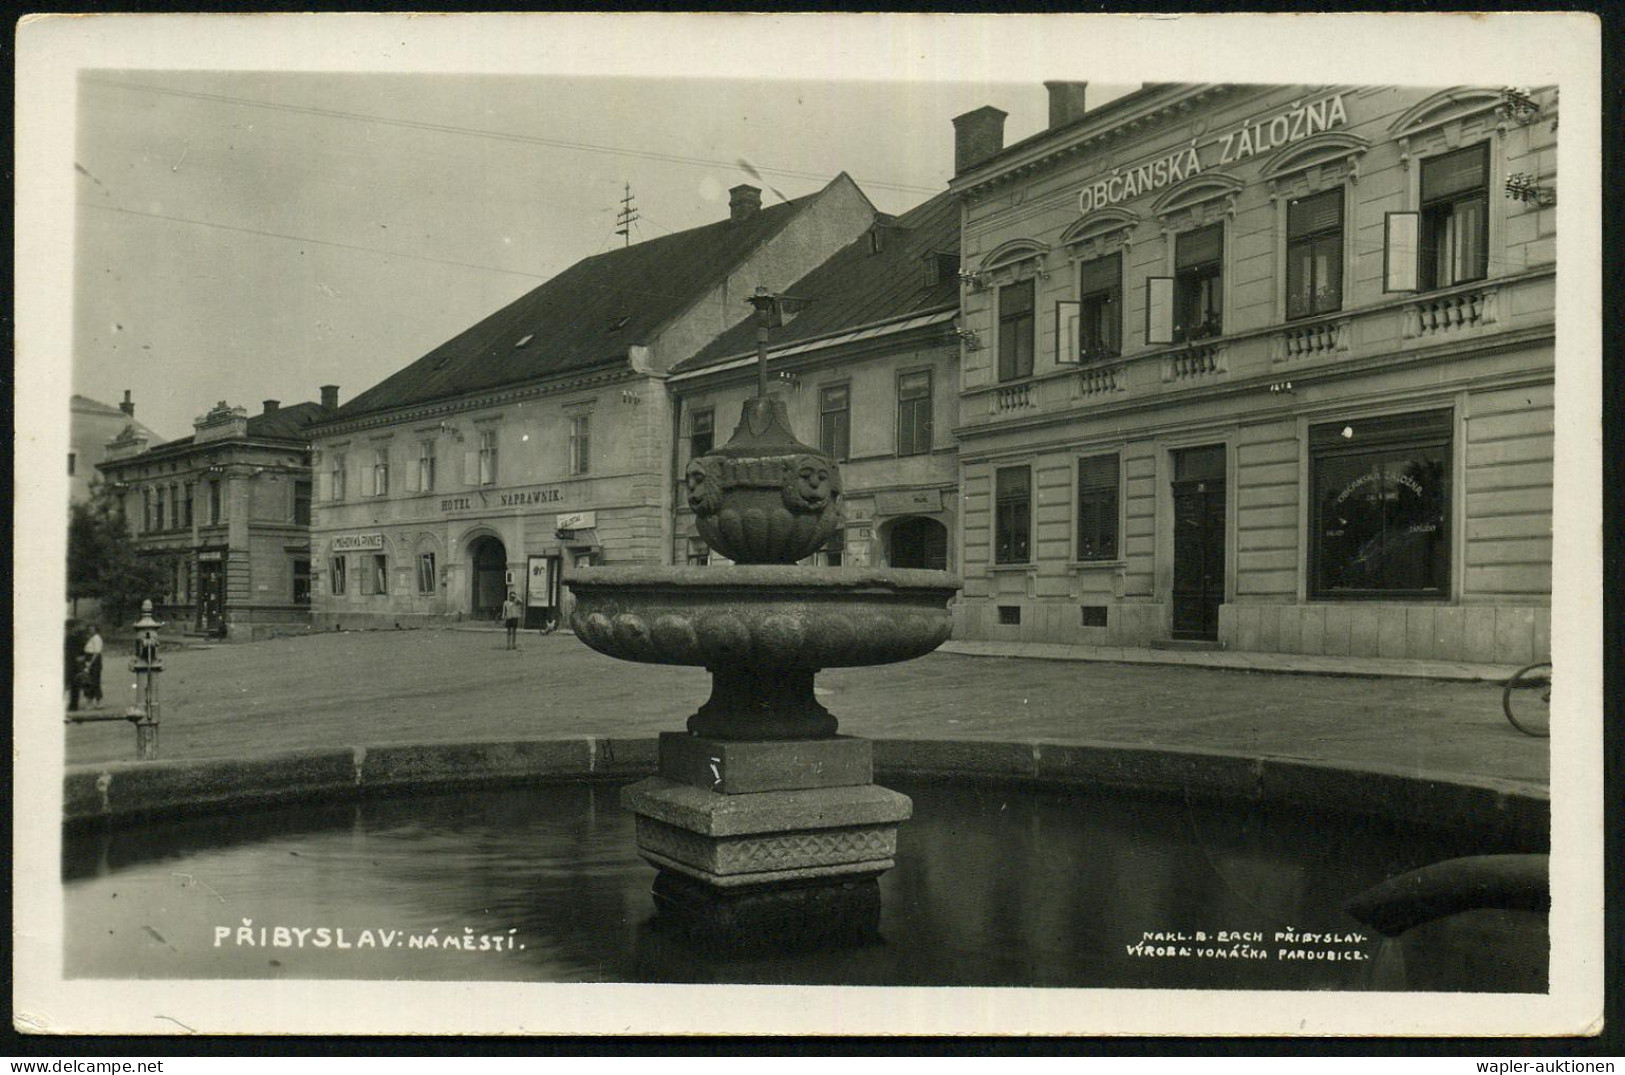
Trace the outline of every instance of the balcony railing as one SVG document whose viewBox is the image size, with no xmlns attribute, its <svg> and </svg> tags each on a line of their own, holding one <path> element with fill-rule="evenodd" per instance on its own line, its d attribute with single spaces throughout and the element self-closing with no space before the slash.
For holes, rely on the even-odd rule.
<svg viewBox="0 0 1625 1075">
<path fill-rule="evenodd" d="M 1080 370 L 1078 377 L 1079 391 L 1081 395 L 1090 396 L 1117 392 L 1122 390 L 1118 380 L 1123 368 L 1117 364 L 1109 366 L 1089 367 Z"/>
<path fill-rule="evenodd" d="M 1223 360 L 1225 345 L 1221 343 L 1192 342 L 1165 355 L 1163 378 L 1165 382 L 1187 381 L 1220 375 L 1225 372 Z"/>
<path fill-rule="evenodd" d="M 1328 356 L 1337 352 L 1347 352 L 1350 348 L 1350 321 L 1346 319 L 1289 327 L 1273 336 L 1271 342 L 1271 357 L 1274 362 L 1299 361 Z"/>
<path fill-rule="evenodd" d="M 1029 408 L 1033 407 L 1032 394 L 1032 385 L 1028 383 L 999 387 L 995 395 L 994 410 L 998 413 Z"/>
<path fill-rule="evenodd" d="M 1420 298 L 1407 304 L 1404 310 L 1404 338 L 1429 340 L 1463 334 L 1495 323 L 1497 318 L 1497 287 L 1491 286 Z"/>
</svg>

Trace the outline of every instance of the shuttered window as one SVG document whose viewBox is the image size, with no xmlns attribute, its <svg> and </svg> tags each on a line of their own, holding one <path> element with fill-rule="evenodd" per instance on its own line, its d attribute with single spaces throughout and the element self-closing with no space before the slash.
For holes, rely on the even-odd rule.
<svg viewBox="0 0 1625 1075">
<path fill-rule="evenodd" d="M 897 380 L 898 408 L 897 432 L 898 442 L 897 451 L 899 455 L 923 454 L 931 450 L 933 426 L 932 411 L 932 381 L 929 369 L 900 374 Z"/>
<path fill-rule="evenodd" d="M 847 461 L 850 448 L 850 386 L 842 384 L 823 388 L 820 393 L 820 407 L 819 424 L 821 449 L 838 462 Z"/>
<path fill-rule="evenodd" d="M 1114 252 L 1109 256 L 1082 263 L 1079 267 L 1079 359 L 1084 362 L 1099 361 L 1117 357 L 1121 350 L 1121 256 Z"/>
<path fill-rule="evenodd" d="M 1423 289 L 1444 287 L 1483 278 L 1487 275 L 1489 143 L 1485 142 L 1423 161 L 1421 171 L 1421 223 L 1420 284 Z"/>
<path fill-rule="evenodd" d="M 1000 288 L 998 295 L 999 319 L 998 354 L 998 375 L 1001 382 L 1032 376 L 1035 344 L 1034 283 L 1031 279 Z"/>
<path fill-rule="evenodd" d="M 694 409 L 690 421 L 690 459 L 709 453 L 714 445 L 714 408 Z"/>
<path fill-rule="evenodd" d="M 1287 318 L 1297 318 L 1332 312 L 1341 309 L 1342 285 L 1344 196 L 1342 188 L 1338 188 L 1289 202 L 1287 210 Z"/>
<path fill-rule="evenodd" d="M 1078 560 L 1114 560 L 1118 555 L 1119 475 L 1119 457 L 1115 454 L 1081 458 L 1078 465 Z"/>
<path fill-rule="evenodd" d="M 1176 236 L 1175 315 L 1175 339 L 1180 342 L 1222 335 L 1222 286 L 1223 224 L 1219 223 Z"/>
<path fill-rule="evenodd" d="M 1017 564 L 1030 562 L 1031 503 L 1031 469 L 1023 466 L 997 469 L 995 477 L 995 564 Z"/>
</svg>

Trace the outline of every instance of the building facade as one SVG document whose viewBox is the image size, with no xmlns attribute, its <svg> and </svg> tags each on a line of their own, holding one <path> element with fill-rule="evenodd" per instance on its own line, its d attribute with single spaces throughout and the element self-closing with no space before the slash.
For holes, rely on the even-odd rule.
<svg viewBox="0 0 1625 1075">
<path fill-rule="evenodd" d="M 136 408 L 127 389 L 123 400 L 118 406 L 111 406 L 78 394 L 71 398 L 69 455 L 67 464 L 70 483 L 70 502 L 84 502 L 90 498 L 93 484 L 101 478 L 97 466 L 105 457 L 109 445 L 115 441 L 140 441 L 141 445 L 157 444 L 162 438 L 134 418 Z"/>
<path fill-rule="evenodd" d="M 509 591 L 526 605 L 528 626 L 550 613 L 568 617 L 569 592 L 560 581 L 584 564 L 668 563 L 672 547 L 672 414 L 664 383 L 668 371 L 752 313 L 746 300 L 758 285 L 782 289 L 866 231 L 875 216 L 872 204 L 844 174 L 813 195 L 763 209 L 756 187 L 735 187 L 727 220 L 587 258 L 346 404 L 317 432 L 315 598 L 318 624 L 341 627 L 403 626 L 495 617 Z"/>
<path fill-rule="evenodd" d="M 278 401 L 266 400 L 261 414 L 253 416 L 223 401 L 196 420 L 192 437 L 152 446 L 134 429 L 112 444 L 100 472 L 123 499 L 123 509 L 140 552 L 164 563 L 168 584 L 154 602 L 160 617 L 196 632 L 236 642 L 308 630 L 311 610 L 310 522 L 313 493 L 308 428 L 335 406 L 337 388 L 323 388 L 323 402 L 281 407 Z"/>
<path fill-rule="evenodd" d="M 785 399 L 796 437 L 829 452 L 840 463 L 847 523 L 813 560 L 830 565 L 957 569 L 958 475 L 953 430 L 958 399 L 958 289 L 959 210 L 957 200 L 946 192 L 899 217 L 879 219 L 869 231 L 788 289 L 787 322 L 769 332 L 767 345 L 770 389 Z M 689 460 L 728 440 L 746 400 L 757 393 L 756 327 L 749 321 L 728 332 L 672 372 L 666 383 L 672 396 L 678 478 Z M 673 559 L 680 563 L 723 562 L 699 536 L 685 498 L 677 496 Z"/>
<path fill-rule="evenodd" d="M 961 197 L 965 285 L 958 427 L 965 583 L 959 638 L 1138 645 L 1190 643 L 1298 653 L 1516 662 L 1548 656 L 1551 559 L 1557 93 L 1464 87 L 1149 85 L 1094 111 L 1084 109 L 1082 84 L 1052 83 L 1050 129 L 1005 149 L 1001 113 L 988 107 L 959 118 L 954 192 Z"/>
</svg>

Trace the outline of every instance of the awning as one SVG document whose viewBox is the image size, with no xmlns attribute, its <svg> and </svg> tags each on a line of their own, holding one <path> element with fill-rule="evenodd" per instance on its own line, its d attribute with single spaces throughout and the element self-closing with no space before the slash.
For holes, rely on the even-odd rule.
<svg viewBox="0 0 1625 1075">
<path fill-rule="evenodd" d="M 561 546 L 570 549 L 600 549 L 601 545 L 595 527 L 569 531 L 559 531 L 557 535 Z"/>
</svg>

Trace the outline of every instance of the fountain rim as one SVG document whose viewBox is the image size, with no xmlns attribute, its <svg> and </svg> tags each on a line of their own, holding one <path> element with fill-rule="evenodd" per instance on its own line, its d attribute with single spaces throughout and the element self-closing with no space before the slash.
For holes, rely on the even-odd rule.
<svg viewBox="0 0 1625 1075">
<path fill-rule="evenodd" d="M 734 564 L 720 567 L 683 565 L 664 567 L 630 566 L 579 567 L 561 580 L 573 590 L 668 591 L 719 593 L 749 592 L 765 596 L 807 592 L 845 594 L 904 593 L 951 597 L 963 588 L 962 578 L 949 572 L 909 568 L 859 568 L 766 564 Z"/>
</svg>

